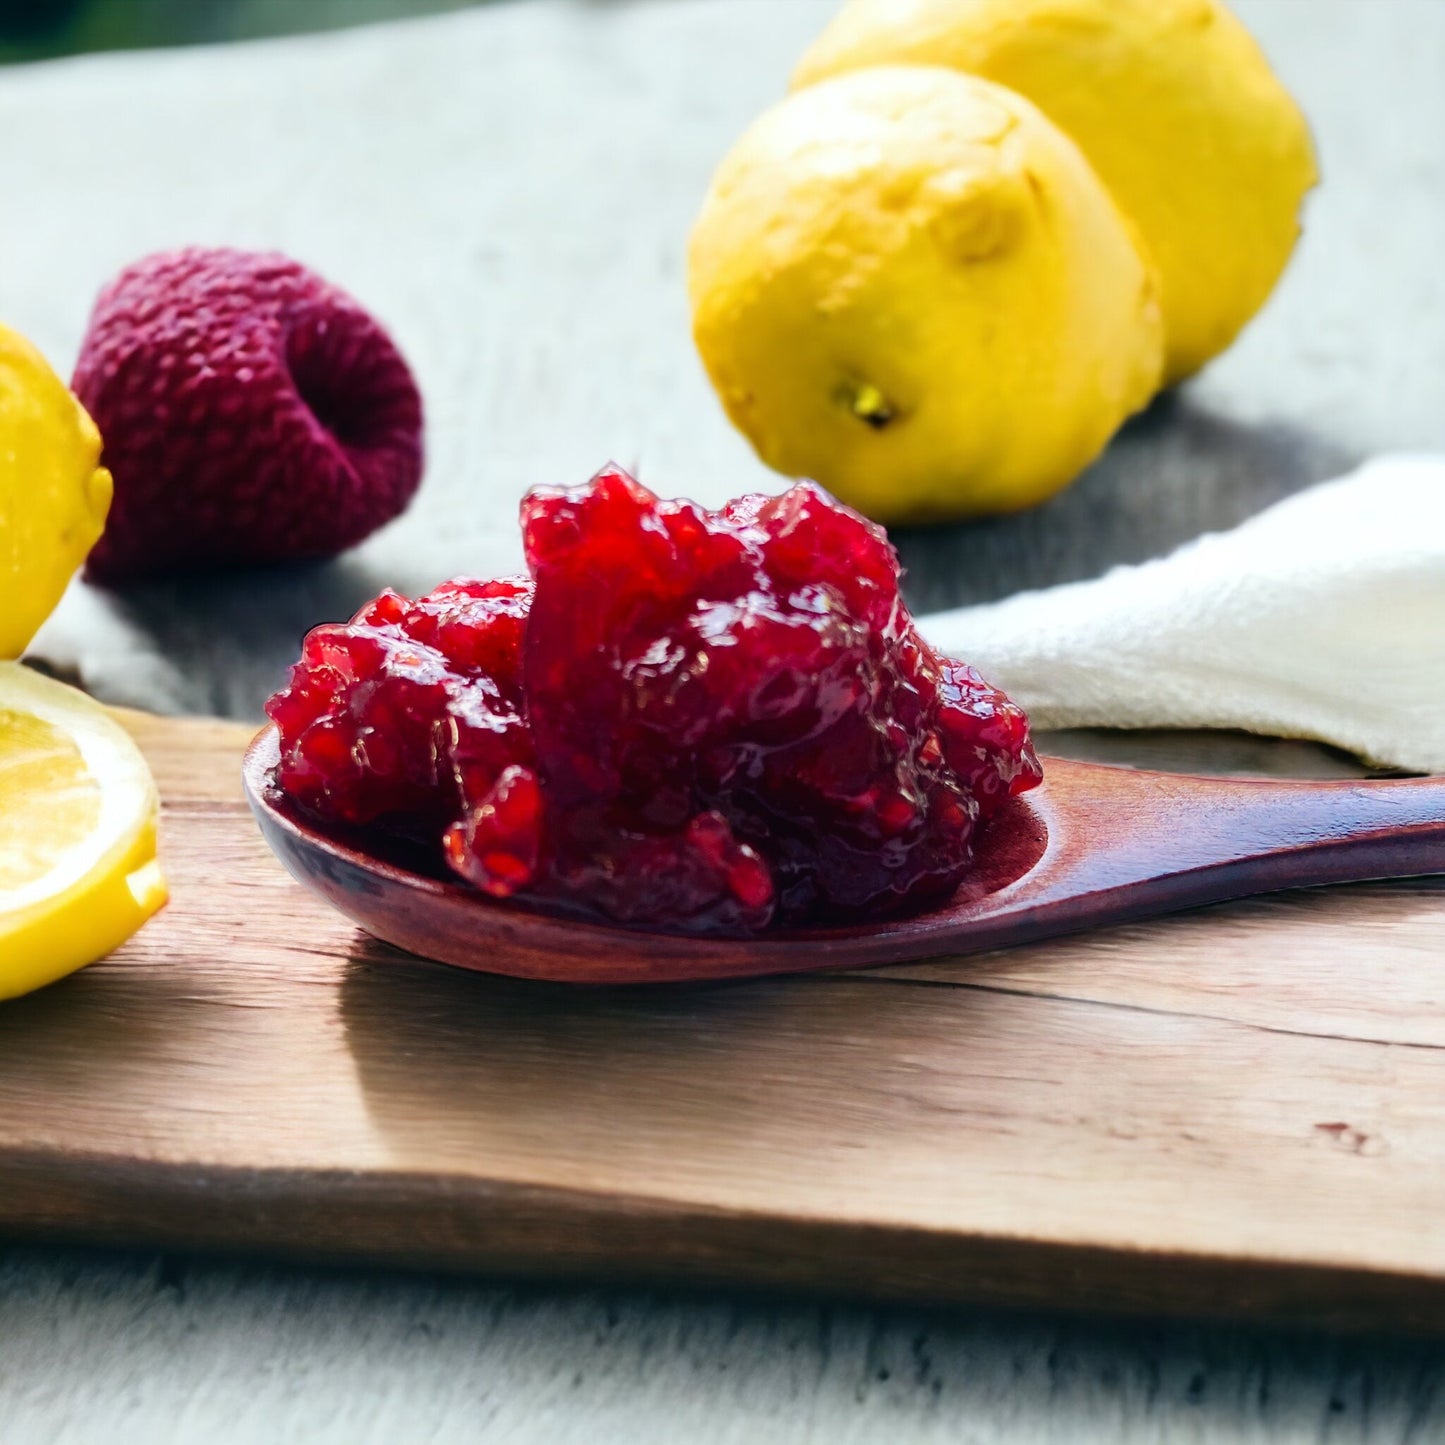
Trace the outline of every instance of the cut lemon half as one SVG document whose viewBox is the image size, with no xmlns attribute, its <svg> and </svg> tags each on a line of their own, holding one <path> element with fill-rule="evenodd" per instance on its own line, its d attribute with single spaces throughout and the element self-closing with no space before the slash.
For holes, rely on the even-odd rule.
<svg viewBox="0 0 1445 1445">
<path fill-rule="evenodd" d="M 123 943 L 166 901 L 167 892 L 156 855 L 158 797 L 147 763 L 130 737 L 92 698 L 14 662 L 0 662 L 0 1000 L 31 992 L 101 958 Z"/>
</svg>

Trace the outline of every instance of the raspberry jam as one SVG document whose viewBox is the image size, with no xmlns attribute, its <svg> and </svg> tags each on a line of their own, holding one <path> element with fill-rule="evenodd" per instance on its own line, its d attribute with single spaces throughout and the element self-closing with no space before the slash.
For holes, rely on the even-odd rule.
<svg viewBox="0 0 1445 1445">
<path fill-rule="evenodd" d="M 777 497 L 747 496 L 718 511 L 656 497 L 620 469 L 606 469 L 584 487 L 534 489 L 521 505 L 528 578 L 458 579 L 413 602 L 386 591 L 349 622 L 311 631 L 287 686 L 267 706 L 279 732 L 278 787 L 316 818 L 426 845 L 454 872 L 491 896 L 640 927 L 717 934 L 854 921 L 911 909 L 948 897 L 970 868 L 975 834 L 1007 799 L 1041 780 L 1024 712 L 967 666 L 937 656 L 917 633 L 899 594 L 899 563 L 883 532 L 806 482 Z"/>
</svg>

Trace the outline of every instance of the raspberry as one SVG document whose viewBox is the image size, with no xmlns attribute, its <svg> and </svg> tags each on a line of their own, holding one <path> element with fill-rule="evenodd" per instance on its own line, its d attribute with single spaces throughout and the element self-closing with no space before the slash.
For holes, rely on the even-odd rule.
<svg viewBox="0 0 1445 1445">
<path fill-rule="evenodd" d="M 355 544 L 403 510 L 419 485 L 422 468 L 422 406 L 417 387 L 400 353 L 377 322 L 340 290 L 285 256 L 220 249 L 193 248 L 150 256 L 127 268 L 99 295 L 71 385 L 102 431 L 105 462 L 115 479 L 115 497 L 105 533 L 90 555 L 87 576 L 110 585 L 169 571 L 331 556 Z"/>
<path fill-rule="evenodd" d="M 346 626 L 311 633 L 289 687 L 269 705 L 281 731 L 281 787 L 323 818 L 431 833 L 451 869 L 492 895 L 640 926 L 726 934 L 883 915 L 949 895 L 968 871 L 977 827 L 1041 777 L 1023 712 L 965 665 L 938 658 L 916 632 L 898 591 L 899 564 L 882 531 L 805 483 L 777 498 L 745 497 L 716 512 L 657 498 L 620 470 L 607 469 L 582 488 L 534 490 L 522 504 L 523 540 L 532 580 L 455 581 L 413 603 L 385 593 Z"/>
</svg>

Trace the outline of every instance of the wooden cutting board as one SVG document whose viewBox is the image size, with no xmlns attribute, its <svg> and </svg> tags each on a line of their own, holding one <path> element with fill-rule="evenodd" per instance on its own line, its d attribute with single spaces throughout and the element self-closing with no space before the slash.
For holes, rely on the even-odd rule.
<svg viewBox="0 0 1445 1445">
<path fill-rule="evenodd" d="M 291 881 L 263 847 L 238 792 L 247 728 L 129 716 L 166 796 L 164 851 L 174 894 L 170 907 L 114 958 L 41 994 L 0 1008 L 0 1232 L 562 1277 L 771 1285 L 921 1299 L 1293 1318 L 1317 1324 L 1439 1329 L 1445 1322 L 1445 879 L 1293 893 L 963 961 L 709 988 L 577 992 L 447 971 L 371 942 Z"/>
</svg>

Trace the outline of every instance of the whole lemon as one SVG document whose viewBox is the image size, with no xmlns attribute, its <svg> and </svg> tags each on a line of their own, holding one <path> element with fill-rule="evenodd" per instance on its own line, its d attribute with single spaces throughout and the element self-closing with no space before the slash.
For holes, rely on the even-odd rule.
<svg viewBox="0 0 1445 1445">
<path fill-rule="evenodd" d="M 1122 420 L 1149 400 L 1161 376 L 1162 332 L 1153 276 L 1105 188 L 1072 143 L 1025 99 L 985 81 L 936 66 L 863 70 L 796 93 L 762 116 L 723 160 L 689 242 L 689 281 L 696 345 L 728 412 L 767 464 L 786 475 L 811 477 L 880 522 L 914 521 L 1013 510 L 1033 504 L 1063 487 L 1099 452 Z"/>
<path fill-rule="evenodd" d="M 1188 376 L 1230 343 L 1271 292 L 1297 241 L 1301 200 L 1319 177 L 1306 121 L 1252 38 L 1220 0 L 850 0 L 803 58 L 793 78 L 796 87 L 860 67 L 906 63 L 946 65 L 1002 84 L 1028 97 L 1078 144 L 1139 232 L 1158 270 L 1166 329 L 1166 384 Z"/>
<path fill-rule="evenodd" d="M 74 572 L 101 534 L 112 496 L 111 474 L 98 466 L 102 439 L 90 417 L 34 346 L 18 334 L 0 325 L 0 588 L 6 603 L 0 611 L 0 658 L 17 658 L 59 600 Z"/>
</svg>

